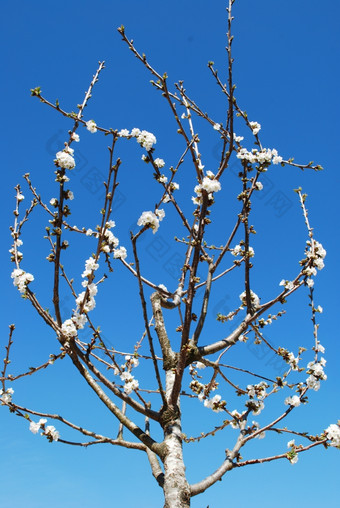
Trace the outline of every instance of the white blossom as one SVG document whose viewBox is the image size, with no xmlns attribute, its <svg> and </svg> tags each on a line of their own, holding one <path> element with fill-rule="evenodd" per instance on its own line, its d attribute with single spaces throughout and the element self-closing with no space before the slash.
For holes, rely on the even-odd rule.
<svg viewBox="0 0 340 508">
<path fill-rule="evenodd" d="M 72 170 L 75 166 L 76 165 L 73 156 L 68 153 L 64 151 L 58 151 L 56 155 L 56 162 L 58 166 L 64 169 L 67 169 Z"/>
<path fill-rule="evenodd" d="M 39 422 L 30 421 L 29 429 L 33 434 L 37 434 L 40 429 L 42 425 L 44 425 L 47 421 L 47 420 L 43 418 L 39 420 Z"/>
<path fill-rule="evenodd" d="M 239 143 L 245 138 L 242 136 L 237 136 L 234 132 L 233 135 L 235 142 Z"/>
<path fill-rule="evenodd" d="M 25 199 L 23 194 L 22 193 L 18 193 L 16 197 L 19 202 L 20 202 Z"/>
<path fill-rule="evenodd" d="M 14 392 L 15 391 L 11 388 L 9 388 L 5 390 L 7 391 L 3 391 L 3 389 L 0 389 L 0 400 L 5 404 L 7 404 L 11 402 L 12 400 L 12 396 Z"/>
<path fill-rule="evenodd" d="M 96 133 L 97 131 L 97 126 L 94 120 L 88 120 L 90 121 L 86 122 L 86 127 L 88 131 L 92 133 Z"/>
<path fill-rule="evenodd" d="M 83 329 L 87 321 L 87 318 L 85 314 L 80 314 L 77 312 L 76 311 L 72 317 L 72 320 L 74 323 L 77 329 Z"/>
<path fill-rule="evenodd" d="M 263 188 L 263 184 L 259 181 L 258 180 L 255 184 L 254 188 L 257 190 L 261 191 Z"/>
<path fill-rule="evenodd" d="M 258 308 L 260 305 L 260 300 L 258 296 L 251 290 L 250 289 L 250 294 L 251 304 L 255 307 L 253 308 Z M 240 299 L 241 300 L 243 305 L 246 305 L 246 291 L 245 291 L 239 295 Z"/>
<path fill-rule="evenodd" d="M 121 129 L 118 133 L 119 136 L 122 137 L 128 137 L 129 135 L 129 131 L 126 129 Z"/>
<path fill-rule="evenodd" d="M 340 429 L 339 425 L 333 424 L 331 424 L 325 431 L 327 438 L 331 441 L 330 446 L 336 447 L 340 447 Z"/>
<path fill-rule="evenodd" d="M 287 405 L 294 406 L 294 407 L 298 407 L 301 403 L 301 402 L 300 398 L 296 395 L 288 397 L 287 397 L 284 402 L 286 406 Z"/>
<path fill-rule="evenodd" d="M 80 138 L 78 134 L 74 132 L 73 132 L 71 136 L 71 139 L 76 142 L 79 142 L 80 140 Z"/>
<path fill-rule="evenodd" d="M 286 280 L 282 279 L 279 285 L 282 286 L 284 286 L 285 289 L 290 291 L 291 290 L 295 287 L 294 286 L 293 282 Z"/>
<path fill-rule="evenodd" d="M 257 122 L 253 121 L 248 123 L 250 124 L 250 125 L 254 135 L 257 135 L 261 128 L 261 125 Z"/>
<path fill-rule="evenodd" d="M 27 273 L 23 270 L 19 268 L 18 269 L 14 269 L 11 275 L 11 278 L 13 278 L 13 283 L 18 289 L 20 293 L 25 293 L 27 288 L 27 285 L 34 280 L 34 276 L 32 274 L 28 273 Z"/>
<path fill-rule="evenodd" d="M 295 446 L 295 439 L 290 440 L 287 444 L 287 447 L 290 448 Z"/>
<path fill-rule="evenodd" d="M 137 136 L 137 142 L 148 151 L 152 150 L 153 145 L 157 143 L 156 137 L 151 133 L 145 130 L 142 130 Z"/>
<path fill-rule="evenodd" d="M 293 455 L 293 456 L 289 458 L 290 463 L 293 465 L 297 463 L 298 461 L 298 454 L 297 454 Z"/>
<path fill-rule="evenodd" d="M 219 131 L 222 127 L 222 125 L 217 123 L 216 122 L 213 126 L 213 129 Z"/>
<path fill-rule="evenodd" d="M 235 418 L 234 420 L 230 422 L 230 426 L 235 429 L 237 429 L 239 428 L 239 424 L 237 420 Z M 238 413 L 238 411 L 237 410 L 233 410 L 231 413 L 232 416 L 238 419 L 240 419 L 242 415 Z"/>
<path fill-rule="evenodd" d="M 158 179 L 159 182 L 165 184 L 168 182 L 168 178 L 164 175 L 161 175 Z"/>
<path fill-rule="evenodd" d="M 140 129 L 136 128 L 133 128 L 131 131 L 131 136 L 133 137 L 135 137 L 139 136 L 141 132 Z"/>
<path fill-rule="evenodd" d="M 157 216 L 160 222 L 161 221 L 162 221 L 165 216 L 165 211 L 162 209 L 157 209 L 156 208 L 155 213 Z"/>
<path fill-rule="evenodd" d="M 114 249 L 114 258 L 116 259 L 120 259 L 118 258 L 125 260 L 127 256 L 127 251 L 125 247 L 122 246 L 118 249 Z"/>
<path fill-rule="evenodd" d="M 74 149 L 69 146 L 70 145 L 66 144 L 64 150 L 67 153 L 73 156 L 74 153 Z"/>
<path fill-rule="evenodd" d="M 88 276 L 92 274 L 91 273 L 99 268 L 99 264 L 97 263 L 93 257 L 91 257 L 85 261 L 85 269 L 82 275 L 83 278 Z"/>
<path fill-rule="evenodd" d="M 314 390 L 314 391 L 318 391 L 320 387 L 320 382 L 317 378 L 312 375 L 310 375 L 307 379 L 306 381 L 307 387 Z"/>
<path fill-rule="evenodd" d="M 64 335 L 69 338 L 70 337 L 75 337 L 77 334 L 77 329 L 74 323 L 71 319 L 67 319 L 62 325 L 62 327 L 61 327 L 63 335 Z"/>
<path fill-rule="evenodd" d="M 54 426 L 49 425 L 49 426 L 46 427 L 45 430 L 44 434 L 49 437 L 54 441 L 58 441 L 58 440 L 60 436 L 59 432 L 56 430 Z"/>
<path fill-rule="evenodd" d="M 277 150 L 273 149 L 272 152 L 272 162 L 275 166 L 276 165 L 281 163 L 283 159 L 282 157 L 278 155 Z"/>
<path fill-rule="evenodd" d="M 138 226 L 148 226 L 152 229 L 154 234 L 156 233 L 159 227 L 159 220 L 155 214 L 151 211 L 144 211 L 138 220 L 137 223 Z"/>
<path fill-rule="evenodd" d="M 68 190 L 66 194 L 66 198 L 70 200 L 73 200 L 74 199 L 74 195 L 72 191 Z"/>
<path fill-rule="evenodd" d="M 204 177 L 203 181 L 202 182 L 201 187 L 209 193 L 221 191 L 221 185 L 219 181 L 213 178 L 208 177 Z"/>
<path fill-rule="evenodd" d="M 198 361 L 197 363 L 196 361 L 196 368 L 201 369 L 207 368 L 205 367 L 207 366 L 203 363 Z"/>
<path fill-rule="evenodd" d="M 225 401 L 221 401 L 221 396 L 217 394 L 218 395 L 216 395 L 210 399 L 206 398 L 204 401 L 204 406 L 209 408 L 213 410 L 215 412 L 219 412 L 223 411 L 223 407 L 225 406 Z"/>
<path fill-rule="evenodd" d="M 132 380 L 126 383 L 125 382 L 124 388 L 124 392 L 128 395 L 134 390 L 138 389 L 139 385 L 139 384 L 138 380 L 134 379 L 132 379 Z"/>
<path fill-rule="evenodd" d="M 163 168 L 165 166 L 165 162 L 164 160 L 160 158 L 156 158 L 154 161 L 154 165 L 155 164 L 157 168 Z"/>
<path fill-rule="evenodd" d="M 325 349 L 319 342 L 316 347 L 315 345 L 315 351 L 318 352 L 324 353 L 325 351 Z"/>
</svg>

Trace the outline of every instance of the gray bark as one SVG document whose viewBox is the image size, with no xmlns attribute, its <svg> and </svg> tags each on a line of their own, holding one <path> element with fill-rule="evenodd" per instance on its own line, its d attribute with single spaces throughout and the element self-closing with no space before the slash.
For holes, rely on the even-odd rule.
<svg viewBox="0 0 340 508">
<path fill-rule="evenodd" d="M 164 435 L 165 455 L 163 460 L 164 464 L 164 484 L 163 488 L 165 500 L 164 508 L 190 508 L 190 488 L 186 478 L 183 457 L 181 424 L 179 407 L 173 410 L 173 416 L 169 415 L 169 419 L 164 426 Z M 175 375 L 173 371 L 169 370 L 166 374 L 166 392 L 168 401 L 171 396 Z"/>
</svg>

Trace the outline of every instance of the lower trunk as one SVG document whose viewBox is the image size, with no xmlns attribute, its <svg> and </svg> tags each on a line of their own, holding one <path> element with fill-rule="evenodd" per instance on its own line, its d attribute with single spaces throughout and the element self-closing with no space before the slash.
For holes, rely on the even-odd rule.
<svg viewBox="0 0 340 508">
<path fill-rule="evenodd" d="M 166 426 L 165 435 L 166 455 L 164 459 L 164 484 L 163 488 L 165 499 L 164 508 L 190 508 L 190 490 L 189 485 L 186 479 L 184 461 L 183 463 L 182 443 L 180 419 L 178 419 Z"/>
</svg>

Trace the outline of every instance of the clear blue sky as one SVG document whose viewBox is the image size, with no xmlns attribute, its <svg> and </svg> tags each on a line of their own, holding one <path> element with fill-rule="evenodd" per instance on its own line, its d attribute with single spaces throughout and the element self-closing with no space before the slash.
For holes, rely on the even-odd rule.
<svg viewBox="0 0 340 508">
<path fill-rule="evenodd" d="M 170 82 L 182 79 L 191 96 L 218 121 L 224 122 L 225 103 L 207 69 L 207 62 L 212 59 L 222 74 L 226 69 L 226 21 L 224 2 L 155 1 L 43 1 L 1 1 L 1 107 L 3 127 L 1 225 L 3 236 L 1 255 L 3 294 L 1 329 L 1 348 L 6 344 L 8 323 L 17 323 L 10 373 L 14 374 L 58 351 L 57 345 L 26 302 L 21 301 L 9 277 L 12 267 L 9 261 L 10 238 L 7 227 L 12 223 L 14 202 L 12 189 L 26 171 L 47 201 L 56 193 L 51 177 L 55 152 L 60 149 L 71 124 L 30 96 L 29 89 L 39 85 L 50 100 L 58 98 L 67 111 L 77 108 L 100 59 L 107 63 L 86 113 L 87 119 L 94 118 L 98 124 L 119 129 L 137 127 L 154 132 L 158 139 L 156 155 L 170 161 L 173 149 L 180 153 L 174 125 L 160 96 L 150 87 L 148 74 L 121 41 L 116 28 L 124 23 L 127 34 L 160 72 L 168 72 Z M 317 277 L 316 300 L 325 309 L 320 319 L 320 339 L 326 350 L 328 380 L 310 397 L 311 403 L 295 411 L 295 427 L 317 433 L 338 420 L 339 395 L 338 298 L 338 206 L 336 202 L 339 183 L 337 148 L 339 144 L 339 31 L 340 7 L 338 2 L 309 0 L 237 0 L 235 5 L 234 44 L 236 94 L 241 107 L 247 110 L 250 119 L 262 123 L 261 139 L 264 146 L 278 149 L 279 153 L 303 163 L 314 160 L 326 169 L 318 174 L 285 167 L 267 175 L 264 199 L 256 201 L 255 226 L 259 234 L 255 240 L 256 262 L 254 279 L 260 292 L 269 296 L 273 281 L 292 278 L 302 254 L 306 236 L 299 206 L 292 189 L 301 186 L 309 195 L 308 206 L 316 237 L 327 248 L 326 267 Z M 84 449 L 57 444 L 30 433 L 26 422 L 1 409 L 0 418 L 0 505 L 9 508 L 101 507 L 154 508 L 162 507 L 162 494 L 150 473 L 144 454 L 100 445 Z M 286 505 L 335 508 L 339 506 L 339 451 L 318 449 L 302 456 L 295 467 L 284 461 L 234 471 L 206 493 L 192 500 L 192 508 L 223 508 L 235 503 L 241 508 L 282 508 Z M 111 433 L 112 421 L 74 375 L 66 361 L 47 374 L 14 384 L 16 400 L 30 407 L 57 413 L 100 432 Z M 155 200 L 140 157 L 141 151 L 130 144 L 121 149 L 125 166 L 116 221 L 121 226 L 117 234 L 128 248 L 128 231 L 143 209 L 151 209 Z M 77 169 L 72 176 L 72 189 L 79 201 L 70 223 L 80 223 L 82 214 L 88 218 L 99 209 L 101 191 L 90 186 L 87 175 L 107 168 L 106 139 L 94 137 L 82 130 Z M 136 320 L 124 316 L 121 304 L 125 296 L 121 286 L 102 296 L 110 299 L 112 308 L 97 313 L 107 336 L 114 330 L 121 339 L 120 346 L 127 349 L 143 333 L 137 301 L 133 301 Z M 41 238 L 45 232 L 40 211 L 34 227 L 27 231 L 23 248 L 25 269 L 35 274 L 37 286 L 48 307 L 50 267 L 42 263 L 49 250 Z M 293 349 L 298 345 L 312 344 L 311 325 L 307 311 L 299 312 L 297 305 L 307 301 L 304 295 L 288 306 L 294 318 L 273 329 L 272 342 Z M 206 475 L 219 465 L 229 438 L 228 432 L 225 438 L 206 439 L 197 454 L 188 449 L 188 477 L 193 483 L 201 479 L 200 461 Z M 145 242 L 144 260 L 150 275 L 171 288 L 171 261 L 180 249 L 170 241 L 165 255 L 150 233 Z M 207 169 L 216 167 L 219 147 L 218 135 L 210 130 L 201 144 Z M 229 312 L 235 291 L 221 287 L 209 309 L 212 322 L 217 312 Z M 249 456 L 264 456 L 284 449 L 285 437 L 279 446 L 259 440 L 250 448 Z M 277 376 L 267 357 L 258 359 L 248 351 L 248 362 L 262 372 Z M 216 232 L 227 219 L 220 214 L 216 223 Z M 185 422 L 194 435 L 200 431 L 192 422 Z M 159 242 L 167 242 L 166 229 L 160 230 Z M 236 190 L 236 177 L 230 174 L 230 187 Z M 78 258 L 78 274 L 83 268 L 83 253 Z M 73 304 L 65 298 L 65 316 Z M 180 189 L 194 187 L 183 179 Z M 134 281 L 127 282 L 126 291 L 135 287 Z M 233 210 L 233 201 L 220 210 Z M 65 439 L 69 431 L 59 428 Z M 96 218 L 87 226 L 95 228 Z M 118 270 L 118 283 L 124 279 Z M 201 416 L 204 426 L 207 410 Z M 115 311 L 124 317 L 116 320 Z M 24 196 L 30 196 L 23 184 Z"/>
</svg>

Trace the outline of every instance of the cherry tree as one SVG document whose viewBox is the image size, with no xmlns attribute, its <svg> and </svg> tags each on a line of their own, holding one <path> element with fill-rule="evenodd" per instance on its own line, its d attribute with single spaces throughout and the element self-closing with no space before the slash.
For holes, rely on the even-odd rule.
<svg viewBox="0 0 340 508">
<path fill-rule="evenodd" d="M 227 11 L 227 77 L 221 77 L 213 62 L 208 63 L 209 71 L 226 103 L 225 118 L 215 118 L 203 110 L 181 81 L 170 87 L 167 75 L 159 73 L 128 37 L 123 26 L 118 29 L 124 43 L 150 75 L 152 85 L 167 104 L 172 122 L 182 142 L 182 153 L 157 153 L 157 134 L 135 127 L 98 125 L 94 119 L 86 117 L 86 108 L 105 64 L 101 62 L 76 112 L 66 110 L 60 102 L 47 99 L 39 87 L 31 89 L 32 96 L 65 118 L 69 129 L 54 159 L 56 197 L 43 197 L 35 186 L 39 175 L 24 174 L 26 190 L 17 184 L 12 237 L 13 284 L 54 335 L 60 349 L 43 363 L 18 374 L 11 371 L 10 362 L 15 326 L 11 325 L 1 377 L 1 403 L 14 414 L 27 420 L 30 431 L 46 437 L 48 441 L 86 447 L 98 444 L 125 447 L 127 453 L 144 452 L 157 485 L 164 491 L 165 508 L 188 507 L 192 498 L 212 487 L 232 470 L 282 459 L 294 465 L 301 454 L 315 447 L 340 447 L 340 426 L 327 422 L 317 435 L 286 426 L 285 418 L 307 402 L 309 392 L 318 390 L 326 378 L 324 348 L 318 337 L 318 316 L 323 309 L 314 299 L 314 282 L 318 271 L 323 269 L 326 250 L 316 238 L 307 208 L 307 196 L 300 187 L 295 190 L 305 228 L 305 246 L 292 277 L 272 281 L 270 299 L 262 300 L 260 288 L 255 288 L 252 279 L 255 251 L 251 244 L 256 232 L 252 217 L 255 195 L 263 191 L 263 175 L 283 166 L 293 170 L 320 171 L 322 167 L 313 163 L 299 163 L 281 156 L 275 148 L 266 148 L 258 121 L 250 119 L 237 98 L 233 76 L 232 29 L 234 0 L 229 0 Z M 105 407 L 115 426 L 113 435 L 103 435 L 63 416 L 26 406 L 15 398 L 13 387 L 16 380 L 44 370 L 46 374 L 61 361 L 69 361 L 84 382 Z M 76 166 L 76 153 L 84 135 L 105 136 L 110 145 L 102 208 L 92 224 L 70 224 L 71 211 L 85 205 L 82 196 L 73 196 L 72 173 Z M 120 156 L 121 144 L 138 143 L 147 176 L 155 185 L 150 192 L 148 209 L 139 211 L 131 231 L 129 244 L 122 245 L 114 232 L 119 229 L 120 216 L 114 207 L 124 163 Z M 140 335 L 134 343 L 126 328 L 124 346 L 112 330 L 102 330 L 96 314 L 97 293 L 114 287 L 118 269 L 123 270 L 128 281 L 134 280 L 141 307 L 133 311 L 140 322 Z M 286 302 L 299 291 L 308 292 L 312 325 L 309 349 L 297 343 L 292 352 L 283 344 L 276 348 L 270 340 L 270 327 L 286 318 Z M 22 252 L 22 236 L 37 207 L 46 215 L 46 242 L 49 247 L 50 279 L 46 282 L 37 273 L 31 274 Z M 179 278 L 175 281 L 165 274 L 163 281 L 154 280 L 143 249 L 143 237 L 158 235 L 160 228 L 168 240 L 179 246 L 181 254 Z M 206 438 L 224 433 L 226 448 L 215 450 L 218 466 L 195 484 L 188 484 L 183 448 L 197 445 Z M 264 372 L 245 367 L 242 363 L 245 348 L 252 340 L 255 347 L 268 348 L 279 362 L 280 374 L 274 379 Z M 214 294 L 222 285 L 237 296 L 238 303 L 228 312 L 215 315 L 221 331 L 211 336 L 208 309 Z M 264 438 L 269 434 L 288 437 L 280 453 L 246 459 L 241 455 L 250 441 Z M 220 144 L 219 160 L 214 167 L 205 168 L 205 154 L 201 152 L 198 125 L 204 125 L 213 132 Z M 227 219 L 214 211 L 222 199 L 227 199 L 231 169 L 236 163 L 239 182 L 238 200 Z M 192 437 L 188 422 L 203 411 L 207 414 L 201 434 Z M 82 259 L 76 270 L 63 261 L 67 253 L 73 249 L 73 237 L 81 238 L 81 250 L 74 241 L 77 259 Z M 272 398 L 276 400 L 276 415 L 271 412 L 261 425 L 255 420 Z M 65 319 L 60 307 L 65 294 L 72 298 L 72 309 Z M 42 284 L 51 286 L 52 304 L 40 294 Z M 192 188 L 191 195 L 181 189 L 177 179 L 185 173 L 185 182 Z M 126 315 L 131 316 L 128 295 L 120 288 L 121 298 L 126 300 Z M 236 349 L 239 361 L 233 366 L 227 360 Z M 69 432 L 79 433 L 79 440 L 68 439 Z M 107 298 L 108 312 L 116 312 Z"/>
</svg>

